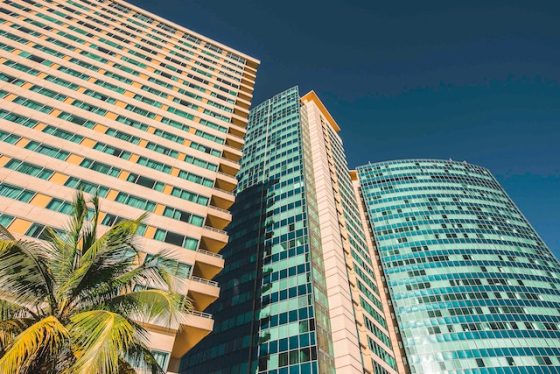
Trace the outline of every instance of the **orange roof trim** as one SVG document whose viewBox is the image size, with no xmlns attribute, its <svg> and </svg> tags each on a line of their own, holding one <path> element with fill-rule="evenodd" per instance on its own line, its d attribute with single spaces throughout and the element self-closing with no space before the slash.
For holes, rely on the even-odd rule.
<svg viewBox="0 0 560 374">
<path fill-rule="evenodd" d="M 328 121 L 331 126 L 337 133 L 341 131 L 340 127 L 326 108 L 325 106 L 319 98 L 317 94 L 312 90 L 301 98 L 302 102 L 306 103 L 311 101 L 315 103 L 323 115 Z"/>
</svg>

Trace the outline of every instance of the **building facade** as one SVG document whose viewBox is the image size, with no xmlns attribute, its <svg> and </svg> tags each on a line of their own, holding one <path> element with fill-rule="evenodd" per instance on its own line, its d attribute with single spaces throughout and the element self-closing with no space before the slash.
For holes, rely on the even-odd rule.
<svg viewBox="0 0 560 374">
<path fill-rule="evenodd" d="M 222 252 L 227 264 L 224 271 L 216 277 L 222 285 L 222 297 L 210 307 L 216 321 L 215 331 L 184 357 L 181 373 L 266 373 L 277 374 L 300 373 L 396 373 L 402 366 L 394 356 L 392 339 L 386 319 L 387 308 L 380 295 L 380 279 L 376 276 L 371 259 L 372 247 L 364 231 L 365 218 L 360 217 L 339 134 L 340 128 L 314 92 L 300 97 L 298 88 L 294 87 L 277 95 L 254 108 L 251 112 L 233 212 L 233 221 L 228 229 L 231 240 Z"/>
<path fill-rule="evenodd" d="M 560 373 L 560 264 L 490 172 L 484 168 L 461 162 L 430 160 L 404 160 L 369 164 L 358 168 L 359 183 L 375 239 L 411 372 L 420 373 Z"/>
<path fill-rule="evenodd" d="M 142 232 L 141 246 L 148 254 L 171 249 L 177 260 L 177 276 L 182 278 L 180 290 L 193 299 L 195 312 L 185 316 L 181 327 L 148 325 L 150 345 L 164 368 L 177 372 L 180 358 L 213 329 L 212 316 L 203 312 L 219 296 L 219 284 L 212 280 L 225 264 L 220 252 L 229 238 L 224 229 L 229 223 L 239 167 L 258 61 L 242 53 L 122 1 L 54 0 L 3 0 L 0 10 L 0 223 L 17 236 L 41 238 L 45 227 L 63 228 L 71 209 L 70 204 L 77 188 L 101 196 L 101 225 L 106 228 L 121 218 L 137 218 L 144 210 L 151 213 Z"/>
</svg>

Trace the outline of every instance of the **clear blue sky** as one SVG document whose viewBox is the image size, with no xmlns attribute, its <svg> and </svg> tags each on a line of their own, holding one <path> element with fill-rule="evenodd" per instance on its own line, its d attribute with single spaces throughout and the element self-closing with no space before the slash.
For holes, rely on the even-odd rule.
<svg viewBox="0 0 560 374">
<path fill-rule="evenodd" d="M 262 61 L 257 80 L 254 105 L 297 83 L 302 91 L 315 89 L 340 125 L 351 167 L 367 162 L 403 158 L 438 158 L 464 160 L 487 167 L 493 172 L 557 256 L 560 250 L 560 1 L 473 0 L 469 1 L 417 1 L 341 0 L 337 1 L 149 0 L 132 0 L 139 6 L 258 58 Z"/>
</svg>

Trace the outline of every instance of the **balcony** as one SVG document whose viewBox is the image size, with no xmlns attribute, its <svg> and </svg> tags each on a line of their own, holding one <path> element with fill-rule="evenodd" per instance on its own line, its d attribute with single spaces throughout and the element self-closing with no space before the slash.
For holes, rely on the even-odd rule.
<svg viewBox="0 0 560 374">
<path fill-rule="evenodd" d="M 194 311 L 190 313 L 184 313 L 181 317 L 181 327 L 177 333 L 171 355 L 172 358 L 168 370 L 178 369 L 178 364 L 182 356 L 183 356 L 198 343 L 212 331 L 214 323 L 211 315 L 203 312 Z M 177 364 L 177 368 L 173 367 Z"/>
<path fill-rule="evenodd" d="M 196 252 L 196 258 L 195 265 L 193 269 L 193 275 L 200 278 L 208 279 L 212 279 L 222 270 L 224 265 L 224 261 L 221 255 L 217 253 L 211 252 L 204 249 L 199 248 Z"/>
<path fill-rule="evenodd" d="M 215 183 L 214 187 L 223 190 L 228 191 L 232 191 L 236 188 L 237 182 L 236 178 L 228 174 L 223 173 L 219 172 L 216 172 L 216 176 Z"/>
<path fill-rule="evenodd" d="M 218 298 L 220 290 L 217 282 L 200 278 L 195 276 L 191 276 L 191 277 L 188 281 L 188 296 L 192 299 L 195 310 L 204 310 Z"/>
<path fill-rule="evenodd" d="M 221 208 L 216 206 L 210 205 L 208 210 L 206 222 L 208 226 L 221 230 L 225 229 L 225 227 L 232 221 L 232 216 L 229 210 Z"/>
<path fill-rule="evenodd" d="M 234 152 L 230 150 L 232 149 L 224 149 L 222 153 L 222 154 L 224 158 L 233 162 L 239 164 L 240 160 L 241 160 L 242 154 L 239 152 Z"/>
<path fill-rule="evenodd" d="M 238 137 L 230 133 L 228 137 L 226 139 L 226 145 L 235 149 L 242 150 L 244 142 L 242 138 L 240 137 Z"/>
<path fill-rule="evenodd" d="M 227 210 L 233 205 L 235 198 L 233 192 L 219 189 L 215 189 L 211 198 L 210 205 L 223 209 Z"/>
<path fill-rule="evenodd" d="M 232 162 L 227 162 L 226 160 L 222 160 L 224 161 L 220 164 L 218 173 L 224 174 L 231 177 L 235 177 L 237 174 L 239 170 L 240 166 L 238 163 Z"/>
<path fill-rule="evenodd" d="M 212 253 L 217 253 L 226 245 L 228 241 L 228 237 L 227 233 L 223 230 L 208 226 L 204 226 L 204 230 L 201 237 L 201 243 L 200 247 L 204 250 L 208 251 Z"/>
<path fill-rule="evenodd" d="M 244 138 L 245 134 L 246 134 L 246 130 L 244 127 L 240 127 L 235 125 L 230 125 L 229 129 L 229 133 L 234 136 L 240 138 Z"/>
</svg>

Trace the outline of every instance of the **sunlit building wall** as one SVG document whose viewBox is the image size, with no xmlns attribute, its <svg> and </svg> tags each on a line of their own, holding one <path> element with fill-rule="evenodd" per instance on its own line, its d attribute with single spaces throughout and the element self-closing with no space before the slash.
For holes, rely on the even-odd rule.
<svg viewBox="0 0 560 374">
<path fill-rule="evenodd" d="M 177 372 L 179 358 L 212 330 L 214 321 L 204 310 L 219 296 L 219 284 L 212 280 L 225 264 L 220 252 L 229 239 L 224 229 L 232 219 L 229 210 L 234 201 L 234 192 L 258 62 L 242 53 L 122 1 L 52 0 L 5 0 L 0 5 L 0 222 L 16 235 L 42 239 L 46 226 L 62 229 L 71 211 L 71 202 L 78 188 L 101 197 L 101 225 L 104 230 L 121 218 L 136 218 L 146 211 L 150 213 L 142 230 L 141 248 L 148 254 L 170 249 L 177 260 L 176 274 L 181 280 L 179 290 L 192 298 L 195 310 L 184 317 L 181 326 L 148 325 L 151 348 L 164 368 Z"/>
</svg>

